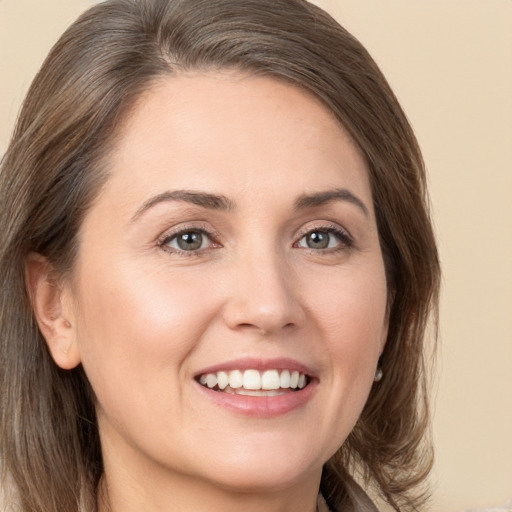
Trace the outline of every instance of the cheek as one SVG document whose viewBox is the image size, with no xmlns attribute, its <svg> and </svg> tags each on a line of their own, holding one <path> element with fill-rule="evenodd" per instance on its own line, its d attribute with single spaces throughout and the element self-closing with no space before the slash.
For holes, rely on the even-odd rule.
<svg viewBox="0 0 512 512">
<path fill-rule="evenodd" d="M 344 347 L 348 350 L 364 353 L 367 349 L 378 348 L 386 334 L 386 314 L 387 294 L 386 281 L 383 267 L 375 264 L 375 268 L 348 268 L 332 274 L 322 282 L 327 283 L 323 288 L 311 286 L 308 291 L 310 308 L 315 311 L 314 316 L 321 318 L 320 324 L 333 349 Z"/>
<path fill-rule="evenodd" d="M 355 408 L 362 408 L 372 383 L 378 359 L 382 351 L 387 335 L 387 320 L 386 316 L 387 292 L 385 275 L 382 265 L 359 270 L 353 268 L 331 276 L 328 287 L 321 293 L 313 287 L 310 291 L 310 303 L 316 313 L 311 315 L 318 319 L 317 324 L 325 343 L 326 359 L 331 367 L 332 383 L 333 389 L 338 389 L 338 395 L 354 403 Z"/>
<path fill-rule="evenodd" d="M 132 393 L 142 392 L 152 382 L 156 386 L 160 384 L 173 385 L 183 371 L 187 355 L 192 351 L 215 313 L 209 294 L 198 293 L 197 286 L 186 285 L 169 273 L 159 273 L 157 269 L 140 269 L 121 265 L 108 271 L 82 274 L 80 290 L 80 313 L 78 333 L 82 362 L 95 391 L 100 395 L 102 388 L 112 387 L 111 392 L 128 380 L 133 389 Z"/>
</svg>

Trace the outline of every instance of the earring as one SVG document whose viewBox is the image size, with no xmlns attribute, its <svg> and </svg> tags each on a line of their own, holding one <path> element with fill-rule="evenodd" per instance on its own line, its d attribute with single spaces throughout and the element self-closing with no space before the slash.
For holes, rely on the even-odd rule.
<svg viewBox="0 0 512 512">
<path fill-rule="evenodd" d="M 374 381 L 375 382 L 380 382 L 383 377 L 383 370 L 380 368 L 378 368 L 375 374 Z"/>
</svg>

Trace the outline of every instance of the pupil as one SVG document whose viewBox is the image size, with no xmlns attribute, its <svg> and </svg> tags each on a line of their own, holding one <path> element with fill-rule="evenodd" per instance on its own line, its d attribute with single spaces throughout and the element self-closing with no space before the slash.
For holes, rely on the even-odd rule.
<svg viewBox="0 0 512 512">
<path fill-rule="evenodd" d="M 322 232 L 313 232 L 308 235 L 307 241 L 310 248 L 320 249 L 324 249 L 328 247 L 329 241 L 329 237 L 328 233 Z"/>
<path fill-rule="evenodd" d="M 202 234 L 197 232 L 189 232 L 191 233 L 186 233 L 179 236 L 178 241 L 178 245 L 180 249 L 188 251 L 193 250 L 199 249 L 202 244 Z"/>
</svg>

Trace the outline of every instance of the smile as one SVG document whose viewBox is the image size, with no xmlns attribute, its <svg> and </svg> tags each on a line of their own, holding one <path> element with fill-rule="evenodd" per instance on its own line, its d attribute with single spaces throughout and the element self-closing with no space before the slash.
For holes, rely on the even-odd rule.
<svg viewBox="0 0 512 512">
<path fill-rule="evenodd" d="M 201 374 L 198 379 L 199 383 L 203 386 L 215 391 L 233 394 L 251 396 L 273 396 L 284 394 L 303 389 L 307 386 L 309 380 L 307 374 L 294 370 L 284 370 L 270 369 L 263 371 L 259 371 L 255 369 L 240 370 L 237 369 L 229 371 L 220 371 Z"/>
<path fill-rule="evenodd" d="M 259 419 L 277 417 L 305 407 L 317 393 L 320 381 L 317 370 L 296 360 L 288 358 L 279 358 L 265 359 L 248 357 L 215 364 L 201 370 L 194 376 L 196 388 L 204 399 L 220 408 L 242 416 L 247 416 Z"/>
</svg>

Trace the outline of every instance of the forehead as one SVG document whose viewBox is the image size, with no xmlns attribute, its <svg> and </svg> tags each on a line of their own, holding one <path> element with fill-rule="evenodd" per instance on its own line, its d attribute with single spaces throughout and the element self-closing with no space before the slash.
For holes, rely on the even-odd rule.
<svg viewBox="0 0 512 512">
<path fill-rule="evenodd" d="M 196 189 L 236 196 L 246 192 L 266 194 L 276 190 L 287 190 L 290 195 L 348 185 L 357 193 L 369 199 L 368 175 L 364 159 L 354 142 L 329 110 L 316 98 L 291 85 L 271 78 L 242 75 L 231 72 L 180 74 L 161 79 L 141 97 L 122 128 L 111 156 L 112 174 L 107 187 L 124 188 L 123 197 L 160 193 L 165 189 Z"/>
</svg>

